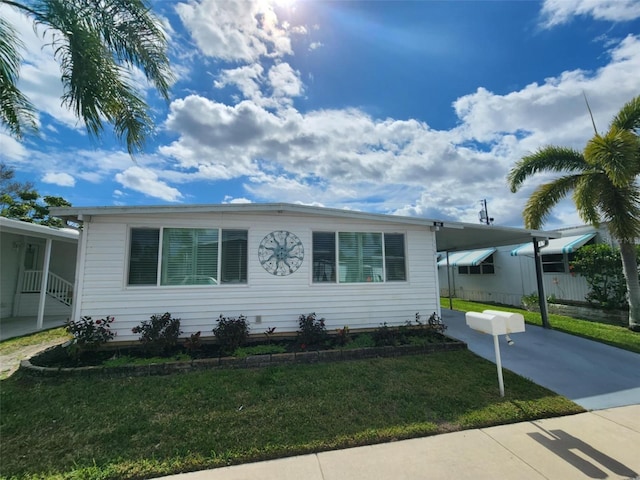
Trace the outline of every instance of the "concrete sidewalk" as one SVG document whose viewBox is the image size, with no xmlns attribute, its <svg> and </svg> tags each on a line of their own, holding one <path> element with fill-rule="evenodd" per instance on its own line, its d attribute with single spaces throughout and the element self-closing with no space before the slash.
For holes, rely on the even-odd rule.
<svg viewBox="0 0 640 480">
<path fill-rule="evenodd" d="M 475 480 L 516 479 L 640 479 L 640 456 L 637 449 L 640 444 L 640 404 L 564 417 L 452 433 L 422 438 L 301 456 L 170 476 L 164 478 L 176 480 L 374 480 L 471 479 Z"/>
</svg>

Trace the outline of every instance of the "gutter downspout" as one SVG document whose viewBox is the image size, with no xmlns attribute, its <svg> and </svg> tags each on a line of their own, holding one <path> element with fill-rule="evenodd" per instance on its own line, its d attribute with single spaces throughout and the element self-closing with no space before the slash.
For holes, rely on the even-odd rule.
<svg viewBox="0 0 640 480">
<path fill-rule="evenodd" d="M 542 273 L 542 264 L 541 260 L 540 247 L 536 238 L 534 238 L 533 241 L 534 253 L 534 257 L 539 304 L 543 328 L 547 329 L 551 328 L 548 317 L 548 313 L 546 296 L 544 288 Z M 543 247 L 548 245 L 548 239 L 545 239 Z"/>
</svg>

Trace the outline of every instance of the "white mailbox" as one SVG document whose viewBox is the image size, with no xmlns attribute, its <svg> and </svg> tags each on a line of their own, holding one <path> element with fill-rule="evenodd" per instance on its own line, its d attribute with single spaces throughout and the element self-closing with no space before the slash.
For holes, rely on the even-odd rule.
<svg viewBox="0 0 640 480">
<path fill-rule="evenodd" d="M 504 386 L 500 351 L 498 339 L 498 335 L 505 335 L 510 346 L 513 344 L 508 334 L 523 332 L 525 331 L 524 320 L 523 314 L 491 310 L 486 310 L 481 313 L 477 312 L 467 312 L 465 315 L 466 322 L 469 327 L 480 332 L 492 335 L 493 337 L 500 395 L 504 397 Z"/>
<path fill-rule="evenodd" d="M 483 313 L 486 314 L 504 318 L 506 319 L 506 330 L 503 334 L 519 333 L 525 331 L 525 324 L 523 315 L 519 313 L 491 310 L 484 310 Z"/>
<path fill-rule="evenodd" d="M 484 312 L 483 313 L 475 312 L 467 312 L 465 315 L 467 325 L 472 329 L 495 336 L 500 335 L 505 335 L 507 332 L 507 325 L 505 317 L 498 316 Z"/>
</svg>

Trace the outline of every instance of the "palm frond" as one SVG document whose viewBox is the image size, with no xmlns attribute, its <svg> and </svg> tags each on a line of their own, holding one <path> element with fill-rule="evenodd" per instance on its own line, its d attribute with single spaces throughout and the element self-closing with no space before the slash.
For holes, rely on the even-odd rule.
<svg viewBox="0 0 640 480">
<path fill-rule="evenodd" d="M 620 187 L 634 181 L 635 177 L 640 173 L 640 165 L 638 161 L 638 139 L 636 135 L 629 131 L 620 129 L 614 126 L 604 136 L 596 135 L 588 142 L 584 152 L 584 157 L 587 163 L 597 169 L 605 172 L 613 185 Z"/>
<path fill-rule="evenodd" d="M 614 118 L 612 122 L 611 126 L 622 130 L 628 130 L 634 132 L 640 131 L 640 96 L 637 96 L 626 103 Z"/>
<path fill-rule="evenodd" d="M 12 26 L 2 18 L 0 18 L 0 124 L 4 125 L 12 135 L 18 138 L 22 138 L 26 131 L 37 131 L 37 126 L 35 119 L 35 108 L 17 87 L 21 57 L 19 50 L 23 45 Z"/>
<path fill-rule="evenodd" d="M 570 173 L 588 170 L 590 167 L 586 162 L 582 153 L 570 148 L 552 146 L 548 146 L 540 149 L 535 153 L 526 156 L 516 163 L 507 176 L 507 180 L 512 192 L 516 192 L 522 184 L 528 177 L 540 172 L 548 171 L 546 172 Z"/>
<path fill-rule="evenodd" d="M 525 206 L 523 213 L 523 217 L 526 228 L 533 229 L 540 229 L 548 217 L 552 209 L 557 203 L 568 195 L 568 193 L 574 189 L 580 180 L 581 175 L 567 175 L 559 178 L 551 182 L 541 185 L 532 193 Z"/>
<path fill-rule="evenodd" d="M 139 67 L 162 96 L 168 100 L 168 89 L 173 79 L 166 54 L 166 39 L 161 28 L 143 0 L 39 0 L 33 8 L 35 21 L 51 31 L 53 52 L 61 67 L 64 93 L 62 100 L 85 124 L 90 135 L 97 137 L 103 132 L 105 121 L 113 125 L 115 135 L 126 144 L 128 151 L 132 154 L 141 149 L 153 126 L 143 94 L 130 78 L 133 67 Z"/>
<path fill-rule="evenodd" d="M 610 181 L 604 172 L 591 172 L 593 173 L 583 174 L 576 184 L 573 195 L 573 199 L 580 217 L 587 223 L 598 226 L 601 220 L 599 207 L 600 203 L 600 196 L 599 192 L 612 186 Z"/>
<path fill-rule="evenodd" d="M 600 208 L 603 214 L 603 219 L 609 223 L 609 230 L 618 240 L 632 242 L 640 236 L 640 191 L 635 183 L 621 188 L 608 188 L 601 191 L 599 200 Z"/>
</svg>

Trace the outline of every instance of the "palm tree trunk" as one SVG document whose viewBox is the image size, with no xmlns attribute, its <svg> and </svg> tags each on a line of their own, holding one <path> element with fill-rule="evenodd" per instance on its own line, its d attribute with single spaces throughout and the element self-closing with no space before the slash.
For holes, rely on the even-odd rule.
<svg viewBox="0 0 640 480">
<path fill-rule="evenodd" d="M 636 248 L 635 244 L 621 241 L 620 246 L 621 257 L 623 266 L 623 272 L 626 280 L 629 305 L 629 327 L 634 329 L 640 326 L 640 282 L 638 276 L 638 271 L 636 255 Z"/>
</svg>

